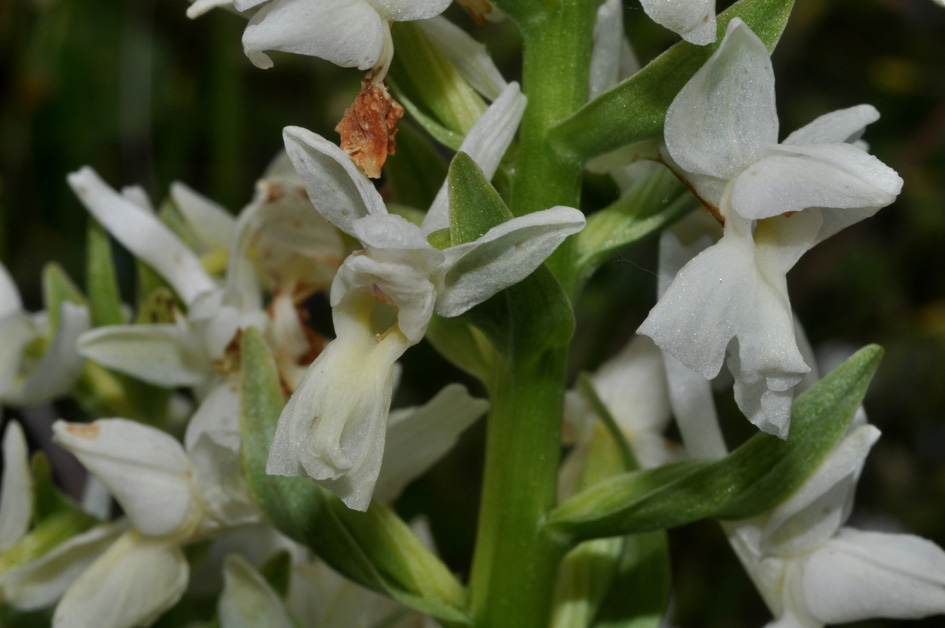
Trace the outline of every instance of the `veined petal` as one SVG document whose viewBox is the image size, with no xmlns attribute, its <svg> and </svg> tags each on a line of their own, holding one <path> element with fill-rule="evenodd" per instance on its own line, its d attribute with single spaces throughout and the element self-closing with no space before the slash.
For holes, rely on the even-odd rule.
<svg viewBox="0 0 945 628">
<path fill-rule="evenodd" d="M 2 444 L 3 456 L 3 473 L 0 486 L 0 554 L 14 543 L 29 530 L 33 512 L 33 484 L 28 459 L 28 449 L 22 429 L 17 421 L 10 421 L 4 431 Z"/>
<path fill-rule="evenodd" d="M 820 546 L 834 535 L 845 521 L 851 509 L 856 484 L 870 449 L 880 436 L 879 430 L 872 425 L 864 425 L 855 429 L 843 439 L 802 487 L 770 513 L 762 533 L 761 548 L 765 554 L 787 556 L 808 552 Z"/>
<path fill-rule="evenodd" d="M 57 606 L 53 618 L 53 628 L 130 628 L 134 626 L 148 625 L 179 600 L 186 587 L 189 571 L 187 560 L 179 547 L 143 538 L 133 529 L 123 535 L 74 582 Z"/>
<path fill-rule="evenodd" d="M 188 306 L 202 292 L 210 290 L 217 286 L 204 269 L 197 256 L 152 214 L 113 190 L 88 166 L 68 175 L 68 182 L 87 209 L 122 245 L 160 274 L 174 289 Z"/>
<path fill-rule="evenodd" d="M 670 155 L 685 171 L 727 179 L 759 157 L 763 148 L 777 143 L 778 119 L 776 114 L 773 70 L 767 49 L 757 36 L 737 17 L 729 23 L 726 34 L 719 48 L 677 95 L 667 112 L 665 126 L 665 139 Z"/>
<path fill-rule="evenodd" d="M 452 0 L 370 0 L 374 7 L 389 21 L 406 21 L 423 20 L 437 16 L 449 6 Z"/>
<path fill-rule="evenodd" d="M 4 600 L 20 610 L 29 611 L 49 606 L 60 598 L 93 561 L 113 543 L 122 531 L 122 525 L 103 524 L 68 539 L 39 558 L 25 565 L 0 575 L 0 587 Z"/>
<path fill-rule="evenodd" d="M 895 171 L 861 149 L 844 143 L 770 147 L 766 156 L 751 165 L 734 180 L 731 191 L 731 206 L 738 214 L 748 219 L 760 219 L 803 210 L 811 207 L 845 209 L 883 207 L 893 202 L 901 189 L 902 180 Z"/>
<path fill-rule="evenodd" d="M 475 40 L 465 31 L 443 17 L 438 16 L 431 19 L 419 21 L 418 25 L 456 68 L 459 73 L 475 89 L 488 99 L 495 100 L 508 85 L 499 71 L 488 52 L 485 45 Z"/>
<path fill-rule="evenodd" d="M 236 221 L 235 217 L 223 207 L 200 194 L 181 182 L 173 182 L 170 189 L 170 195 L 177 207 L 197 236 L 208 248 L 228 249 L 234 233 Z"/>
<path fill-rule="evenodd" d="M 704 45 L 715 42 L 716 36 L 715 0 L 640 0 L 645 12 L 656 22 L 682 36 L 686 41 L 698 45 Z"/>
<path fill-rule="evenodd" d="M 376 66 L 390 40 L 389 28 L 386 21 L 370 3 L 364 0 L 321 0 L 315 3 L 308 0 L 272 0 L 252 17 L 243 34 L 243 50 L 255 66 L 266 69 L 272 66 L 272 62 L 262 51 L 274 50 L 322 58 L 342 67 L 356 67 L 362 70 L 368 70 Z"/>
<path fill-rule="evenodd" d="M 421 407 L 398 410 L 390 414 L 386 439 L 386 453 L 374 492 L 375 498 L 388 503 L 393 502 L 407 484 L 421 475 L 448 452 L 456 443 L 460 434 L 489 408 L 488 401 L 471 397 L 463 385 L 451 384 L 442 389 L 434 398 Z"/>
<path fill-rule="evenodd" d="M 279 597 L 257 571 L 240 554 L 231 554 L 226 558 L 224 572 L 225 585 L 218 603 L 218 612 L 221 628 L 254 628 L 264 626 L 271 628 L 293 628 L 294 625 Z"/>
<path fill-rule="evenodd" d="M 871 105 L 864 104 L 822 115 L 806 125 L 795 131 L 782 141 L 782 145 L 799 145 L 819 143 L 854 143 L 862 136 L 866 126 L 878 120 L 881 114 Z"/>
<path fill-rule="evenodd" d="M 371 325 L 371 315 L 375 302 L 373 298 L 358 291 L 350 291 L 334 309 L 335 328 L 338 337 L 330 343 L 309 368 L 280 416 L 267 464 L 267 473 L 278 475 L 301 475 L 310 477 L 339 496 L 350 508 L 364 511 L 369 505 L 382 461 L 392 389 L 393 364 L 411 344 L 395 325 L 382 336 L 377 335 Z"/>
<path fill-rule="evenodd" d="M 354 220 L 369 215 L 388 214 L 382 199 L 370 181 L 338 146 L 316 134 L 301 127 L 285 127 L 283 134 L 287 153 L 303 182 L 313 205 L 318 213 L 342 231 L 351 234 L 351 225 Z"/>
<path fill-rule="evenodd" d="M 54 437 L 57 442 L 71 451 L 87 469 L 101 480 L 121 505 L 131 522 L 141 533 L 151 536 L 162 536 L 176 532 L 186 535 L 200 519 L 199 504 L 193 499 L 191 486 L 192 466 L 183 448 L 173 437 L 161 430 L 123 419 L 102 419 L 89 424 L 70 424 L 60 420 L 53 424 Z"/>
<path fill-rule="evenodd" d="M 577 209 L 560 206 L 514 218 L 491 229 L 476 241 L 446 249 L 447 268 L 442 287 L 437 296 L 436 309 L 438 314 L 448 317 L 457 316 L 502 290 L 522 280 L 533 272 L 558 246 L 566 237 L 581 230 L 585 224 L 584 215 Z"/>
<path fill-rule="evenodd" d="M 476 162 L 487 180 L 493 177 L 501 161 L 517 130 L 526 106 L 527 98 L 522 94 L 518 83 L 512 82 L 507 85 L 502 92 L 486 110 L 473 126 L 462 143 L 459 150 L 466 153 Z M 422 223 L 423 232 L 427 234 L 449 227 L 448 181 L 445 180 Z"/>
<path fill-rule="evenodd" d="M 810 612 L 825 624 L 843 623 L 876 617 L 911 619 L 945 613 L 945 552 L 931 541 L 913 535 L 866 532 L 843 528 L 838 535 L 809 557 L 804 568 L 803 591 Z"/>
<path fill-rule="evenodd" d="M 168 387 L 187 386 L 197 386 L 205 382 L 213 373 L 210 361 L 204 352 L 200 339 L 191 330 L 178 325 L 160 324 L 147 325 L 110 326 L 92 330 L 81 335 L 78 344 L 78 351 L 84 356 L 105 366 L 158 386 Z"/>
</svg>

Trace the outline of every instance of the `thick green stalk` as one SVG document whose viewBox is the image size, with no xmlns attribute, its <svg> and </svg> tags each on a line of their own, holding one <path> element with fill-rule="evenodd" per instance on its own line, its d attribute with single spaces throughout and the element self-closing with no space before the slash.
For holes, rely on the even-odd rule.
<svg viewBox="0 0 945 628">
<path fill-rule="evenodd" d="M 566 348 L 557 348 L 523 365 L 496 369 L 490 389 L 492 405 L 488 421 L 485 475 L 471 585 L 474 625 L 478 628 L 543 628 L 547 626 L 558 564 L 566 549 L 541 532 L 540 523 L 554 504 L 560 445 L 560 422 L 565 374 Z"/>
</svg>

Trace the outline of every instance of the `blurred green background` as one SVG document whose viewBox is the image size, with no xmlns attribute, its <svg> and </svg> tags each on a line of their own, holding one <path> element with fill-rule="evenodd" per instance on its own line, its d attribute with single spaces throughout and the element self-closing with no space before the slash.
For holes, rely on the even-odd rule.
<svg viewBox="0 0 945 628">
<path fill-rule="evenodd" d="M 216 10 L 195 21 L 185 18 L 186 0 L 5 0 L 0 3 L 0 257 L 18 281 L 30 309 L 40 308 L 39 280 L 43 264 L 54 258 L 77 280 L 82 280 L 86 214 L 65 184 L 65 175 L 88 163 L 114 186 L 139 184 L 158 202 L 175 179 L 183 181 L 236 212 L 249 201 L 254 181 L 281 146 L 281 128 L 298 124 L 334 138 L 331 130 L 359 87 L 360 75 L 311 58 L 274 55 L 274 69 L 256 70 L 241 53 L 243 18 Z M 876 155 L 899 172 L 907 183 L 897 203 L 808 253 L 789 276 L 793 303 L 815 346 L 839 354 L 876 341 L 887 353 L 866 405 L 871 420 L 885 433 L 868 461 L 853 518 L 865 526 L 909 530 L 945 545 L 945 8 L 929 0 L 799 0 L 774 58 L 782 136 L 821 114 L 864 102 L 876 105 L 883 117 L 865 135 Z M 713 524 L 698 524 L 673 533 L 677 589 L 675 622 L 679 627 L 756 626 L 764 623 L 764 609 Z M 654 295 L 655 244 L 652 240 L 615 258 L 593 281 L 579 309 L 581 350 L 576 351 L 576 369 L 591 369 L 618 349 L 643 319 Z M 447 561 L 458 571 L 465 570 L 474 527 L 482 426 L 467 435 L 461 449 L 408 491 L 401 508 L 406 513 L 431 510 L 419 505 L 432 496 L 440 506 L 429 513 Z M 626 19 L 632 42 L 644 63 L 674 42 L 674 36 L 649 21 L 636 3 L 627 3 Z M 458 10 L 451 14 L 489 44 L 509 78 L 515 78 L 517 37 L 508 23 L 478 28 Z M 432 350 L 421 346 L 407 356 L 407 375 L 441 364 Z M 438 366 L 427 390 L 409 390 L 400 396 L 421 399 L 456 373 Z M 731 412 L 730 392 L 719 400 Z M 871 622 L 868 626 L 893 626 L 898 622 Z M 942 625 L 933 620 L 910 625 Z"/>
</svg>

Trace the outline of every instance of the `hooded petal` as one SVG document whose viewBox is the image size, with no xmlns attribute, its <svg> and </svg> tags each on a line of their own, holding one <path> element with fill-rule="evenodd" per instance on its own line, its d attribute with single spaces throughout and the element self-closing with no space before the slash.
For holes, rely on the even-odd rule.
<svg viewBox="0 0 945 628">
<path fill-rule="evenodd" d="M 878 120 L 880 116 L 878 111 L 872 105 L 864 104 L 825 114 L 790 134 L 781 144 L 786 145 L 800 145 L 818 143 L 854 143 L 862 136 L 866 126 Z"/>
<path fill-rule="evenodd" d="M 351 225 L 354 220 L 369 215 L 388 214 L 383 201 L 371 182 L 339 147 L 318 135 L 300 127 L 285 127 L 283 134 L 287 153 L 303 182 L 313 205 L 318 213 L 342 231 L 351 234 Z"/>
<path fill-rule="evenodd" d="M 374 494 L 377 499 L 390 503 L 397 498 L 405 486 L 425 472 L 447 453 L 457 442 L 460 434 L 488 409 L 488 401 L 471 397 L 461 384 L 449 384 L 424 406 L 394 411 L 390 416 L 386 439 L 386 450 Z"/>
<path fill-rule="evenodd" d="M 568 236 L 581 230 L 585 224 L 584 215 L 577 209 L 560 206 L 514 218 L 491 229 L 476 241 L 449 248 L 444 251 L 448 257 L 443 286 L 437 295 L 436 312 L 442 316 L 451 317 L 459 315 L 504 289 L 522 280 L 533 272 L 558 246 Z"/>
<path fill-rule="evenodd" d="M 141 533 L 151 536 L 161 536 L 173 533 L 189 534 L 201 516 L 199 504 L 193 499 L 191 485 L 192 469 L 191 464 L 181 445 L 169 435 L 161 430 L 123 419 L 102 419 L 89 424 L 70 424 L 60 420 L 53 424 L 54 437 L 57 442 L 71 451 L 87 469 L 101 480 L 121 505 L 131 522 Z"/>
<path fill-rule="evenodd" d="M 0 554 L 14 543 L 29 530 L 33 512 L 33 484 L 28 459 L 28 450 L 22 429 L 17 421 L 10 421 L 4 431 L 2 444 L 3 456 L 3 473 L 0 486 Z"/>
<path fill-rule="evenodd" d="M 53 628 L 131 628 L 135 626 L 148 625 L 179 600 L 186 587 L 189 570 L 187 561 L 182 551 L 176 546 L 146 539 L 133 530 L 124 534 L 75 581 L 57 605 L 53 618 Z"/>
<path fill-rule="evenodd" d="M 704 45 L 715 42 L 716 38 L 715 0 L 640 0 L 645 12 L 656 22 L 682 36 L 686 41 L 698 45 Z"/>
<path fill-rule="evenodd" d="M 477 163 L 487 181 L 493 177 L 507 149 L 516 133 L 527 103 L 526 97 L 522 94 L 518 83 L 512 82 L 507 85 L 499 96 L 486 110 L 473 126 L 462 143 L 459 150 L 466 153 Z M 448 181 L 444 181 L 422 223 L 423 232 L 427 234 L 449 227 Z"/>
<path fill-rule="evenodd" d="M 221 628 L 253 628 L 264 626 L 271 628 L 293 628 L 294 625 L 279 597 L 260 574 L 239 554 L 232 554 L 226 558 L 224 569 L 224 588 L 218 602 L 218 612 Z"/>
<path fill-rule="evenodd" d="M 734 180 L 731 191 L 731 205 L 733 210 L 745 218 L 760 219 L 804 210 L 810 207 L 844 209 L 877 208 L 888 205 L 894 201 L 902 186 L 902 180 L 895 171 L 861 149 L 849 144 L 838 143 L 771 147 L 766 156 L 751 165 Z"/>
<path fill-rule="evenodd" d="M 910 619 L 945 613 L 945 552 L 934 543 L 913 535 L 865 532 L 844 528 L 838 535 L 809 557 L 804 568 L 803 591 L 809 611 L 823 623 L 843 623 L 876 617 Z"/>
<path fill-rule="evenodd" d="M 111 326 L 92 330 L 83 334 L 78 343 L 78 350 L 82 355 L 107 367 L 159 386 L 167 387 L 188 386 L 199 386 L 213 375 L 212 365 L 203 348 L 199 338 L 187 326 L 163 325 L 143 325 Z"/>
<path fill-rule="evenodd" d="M 764 148 L 777 143 L 778 119 L 776 114 L 773 70 L 767 49 L 757 36 L 737 17 L 730 21 L 725 37 L 718 50 L 681 90 L 667 111 L 665 126 L 665 141 L 672 159 L 688 172 L 727 179 L 758 158 Z"/>
<path fill-rule="evenodd" d="M 150 266 L 167 280 L 188 306 L 201 292 L 211 290 L 217 286 L 204 269 L 197 256 L 151 213 L 112 189 L 88 166 L 68 176 L 68 182 L 87 209 L 125 248 Z"/>
<path fill-rule="evenodd" d="M 370 70 L 392 47 L 387 22 L 370 3 L 364 0 L 321 0 L 315 3 L 308 0 L 272 0 L 251 17 L 242 38 L 245 55 L 259 68 L 272 68 L 272 61 L 263 51 L 274 50 L 322 58 L 342 67 L 356 67 L 362 70 Z"/>
<path fill-rule="evenodd" d="M 334 309 L 333 316 L 338 337 L 330 343 L 309 368 L 280 416 L 267 464 L 267 473 L 277 475 L 301 475 L 310 477 L 339 496 L 350 508 L 363 511 L 368 508 L 381 466 L 392 390 L 393 364 L 411 344 L 395 325 L 383 335 L 377 335 L 370 322 L 375 302 L 373 298 L 358 291 L 351 291 Z"/>
</svg>

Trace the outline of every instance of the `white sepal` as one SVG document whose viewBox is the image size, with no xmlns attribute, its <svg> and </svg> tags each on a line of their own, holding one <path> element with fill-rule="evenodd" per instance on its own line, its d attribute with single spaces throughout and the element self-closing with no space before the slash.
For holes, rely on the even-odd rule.
<svg viewBox="0 0 945 628">
<path fill-rule="evenodd" d="M 644 10 L 651 19 L 670 30 L 675 32 L 691 43 L 698 45 L 704 45 L 715 42 L 716 36 L 715 0 L 641 0 Z"/>
<path fill-rule="evenodd" d="M 872 105 L 865 104 L 839 110 L 822 115 L 806 125 L 788 135 L 783 141 L 783 145 L 798 145 L 818 143 L 852 143 L 858 141 L 863 134 L 866 126 L 878 120 L 880 116 L 878 111 Z"/>
</svg>

